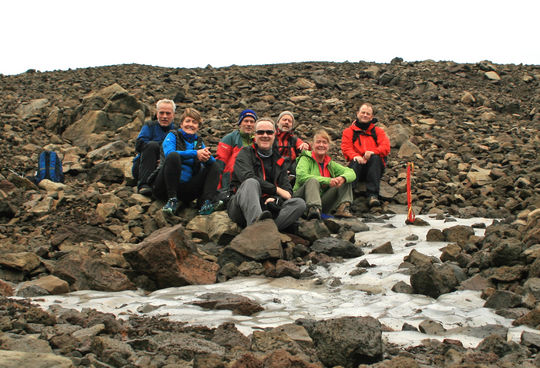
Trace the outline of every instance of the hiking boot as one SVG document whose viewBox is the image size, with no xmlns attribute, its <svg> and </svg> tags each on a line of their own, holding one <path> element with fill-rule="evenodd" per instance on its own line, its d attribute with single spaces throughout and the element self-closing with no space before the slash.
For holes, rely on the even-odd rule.
<svg viewBox="0 0 540 368">
<path fill-rule="evenodd" d="M 140 186 L 138 190 L 138 193 L 142 195 L 149 196 L 153 195 L 152 194 L 152 189 L 149 185 L 143 184 L 145 185 Z"/>
<path fill-rule="evenodd" d="M 321 218 L 321 212 L 319 207 L 315 206 L 311 206 L 308 210 L 307 217 L 308 220 L 315 219 L 320 220 Z"/>
<path fill-rule="evenodd" d="M 341 203 L 335 212 L 335 217 L 350 218 L 354 217 L 350 210 L 350 203 L 348 202 L 344 202 L 342 203 Z"/>
<path fill-rule="evenodd" d="M 178 200 L 176 197 L 171 197 L 173 198 L 169 198 L 167 202 L 163 208 L 162 207 L 162 212 L 169 215 L 175 215 L 179 205 Z"/>
<path fill-rule="evenodd" d="M 214 206 L 210 200 L 206 200 L 199 210 L 199 214 L 202 215 L 208 215 L 214 212 Z"/>
<path fill-rule="evenodd" d="M 272 213 L 270 211 L 266 210 L 260 214 L 256 220 L 256 222 L 262 221 L 268 219 L 273 219 Z"/>
<path fill-rule="evenodd" d="M 370 208 L 373 207 L 377 207 L 381 205 L 381 204 L 377 197 L 375 196 L 370 196 L 368 200 L 368 204 Z"/>
</svg>

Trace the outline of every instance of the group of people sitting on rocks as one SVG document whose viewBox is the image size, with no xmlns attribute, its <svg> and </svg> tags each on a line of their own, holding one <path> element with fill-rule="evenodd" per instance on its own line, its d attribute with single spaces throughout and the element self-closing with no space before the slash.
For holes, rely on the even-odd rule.
<svg viewBox="0 0 540 368">
<path fill-rule="evenodd" d="M 278 230 L 285 231 L 291 228 L 303 214 L 308 219 L 318 219 L 331 214 L 337 217 L 352 217 L 353 185 L 357 182 L 365 182 L 369 207 L 380 206 L 379 193 L 380 182 L 390 150 L 390 142 L 384 130 L 375 126 L 373 106 L 367 102 L 361 105 L 352 124 L 342 132 L 341 150 L 349 166 L 343 166 L 331 158 L 328 153 L 332 141 L 330 135 L 323 129 L 316 131 L 310 144 L 295 135 L 293 130 L 295 119 L 291 111 L 282 111 L 275 122 L 269 117 L 258 118 L 256 112 L 248 108 L 239 114 L 238 129 L 224 136 L 219 143 L 215 157 L 198 133 L 202 123 L 201 113 L 193 108 L 186 108 L 180 117 L 178 128 L 174 122 L 176 106 L 172 100 L 163 99 L 157 102 L 156 120 L 144 124 L 136 140 L 137 156 L 134 160 L 133 171 L 139 193 L 166 201 L 163 211 L 168 214 L 175 214 L 181 202 L 187 204 L 196 200 L 201 214 L 209 214 L 214 211 L 226 209 L 230 218 L 242 227 L 264 219 L 274 219 Z"/>
</svg>

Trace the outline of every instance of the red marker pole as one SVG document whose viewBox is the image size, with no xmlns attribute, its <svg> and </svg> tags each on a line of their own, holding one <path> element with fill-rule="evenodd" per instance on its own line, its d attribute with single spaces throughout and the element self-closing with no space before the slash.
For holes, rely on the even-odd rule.
<svg viewBox="0 0 540 368">
<path fill-rule="evenodd" d="M 415 215 L 412 206 L 411 184 L 411 176 L 413 172 L 414 168 L 414 164 L 410 161 L 407 165 L 407 197 L 408 211 L 406 223 L 410 224 L 414 223 L 415 219 Z"/>
</svg>

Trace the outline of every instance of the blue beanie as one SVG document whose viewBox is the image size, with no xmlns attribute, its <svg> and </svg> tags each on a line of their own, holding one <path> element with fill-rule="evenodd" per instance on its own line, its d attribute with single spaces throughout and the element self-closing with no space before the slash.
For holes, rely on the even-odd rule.
<svg viewBox="0 0 540 368">
<path fill-rule="evenodd" d="M 238 124 L 239 126 L 244 118 L 249 116 L 255 118 L 253 119 L 257 120 L 257 116 L 255 112 L 253 110 L 249 109 L 245 109 L 240 113 L 239 118 Z"/>
</svg>

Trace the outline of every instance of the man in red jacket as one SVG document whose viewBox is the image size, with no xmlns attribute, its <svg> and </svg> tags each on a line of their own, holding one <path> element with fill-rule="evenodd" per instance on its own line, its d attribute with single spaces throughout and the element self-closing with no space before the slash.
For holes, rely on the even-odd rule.
<svg viewBox="0 0 540 368">
<path fill-rule="evenodd" d="M 282 111 L 278 117 L 276 125 L 277 125 L 276 138 L 275 143 L 281 156 L 288 159 L 286 167 L 289 175 L 289 180 L 291 181 L 291 185 L 294 185 L 296 170 L 296 158 L 300 155 L 301 151 L 310 149 L 310 145 L 294 134 L 294 127 L 295 119 L 293 113 L 289 111 Z"/>
<path fill-rule="evenodd" d="M 349 163 L 349 167 L 353 169 L 356 173 L 357 181 L 366 183 L 366 189 L 369 207 L 380 206 L 379 196 L 380 182 L 386 163 L 386 158 L 390 152 L 390 142 L 384 130 L 374 125 L 378 120 L 372 116 L 374 115 L 373 106 L 369 103 L 363 103 L 357 113 L 357 119 L 347 128 L 343 131 L 342 138 L 341 147 L 344 157 Z"/>
<path fill-rule="evenodd" d="M 229 188 L 232 174 L 236 158 L 241 149 L 246 146 L 250 146 L 253 142 L 254 128 L 257 117 L 256 112 L 250 109 L 245 109 L 240 113 L 238 123 L 239 129 L 232 132 L 224 136 L 218 144 L 216 158 L 223 171 L 222 175 L 221 188 Z"/>
</svg>

